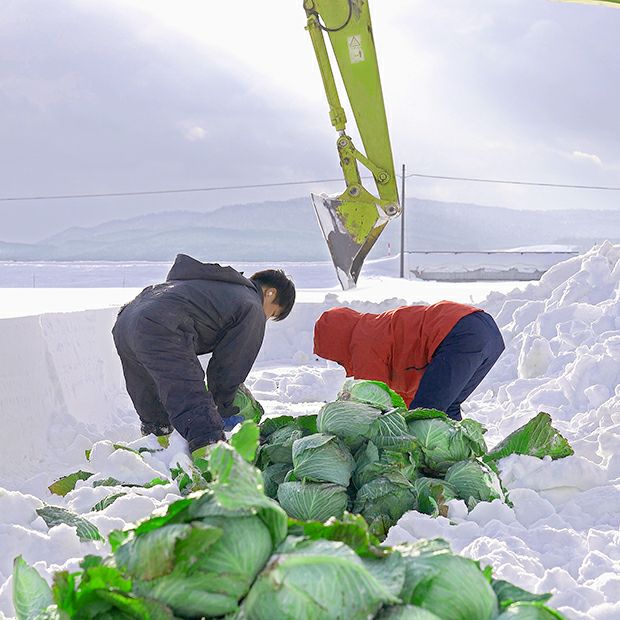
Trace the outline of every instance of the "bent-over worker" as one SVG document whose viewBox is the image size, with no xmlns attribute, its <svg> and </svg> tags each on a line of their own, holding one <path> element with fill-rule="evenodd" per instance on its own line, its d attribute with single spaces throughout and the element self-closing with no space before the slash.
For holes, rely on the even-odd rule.
<svg viewBox="0 0 620 620">
<path fill-rule="evenodd" d="M 452 419 L 461 420 L 461 405 L 486 376 L 505 348 L 501 334 L 493 318 L 479 308 L 448 301 L 443 301 L 429 306 L 403 306 L 380 314 L 360 313 L 348 307 L 336 307 L 324 312 L 316 323 L 314 333 L 314 352 L 321 357 L 334 361 L 343 366 L 348 377 L 382 381 L 402 396 L 410 409 L 422 407 L 442 410 Z"/>
<path fill-rule="evenodd" d="M 121 360 L 128 393 L 140 418 L 142 434 L 167 435 L 175 429 L 188 441 L 191 452 L 223 438 L 223 429 L 229 430 L 239 421 L 233 402 L 237 390 L 249 373 L 262 345 L 267 319 L 279 321 L 287 317 L 296 301 L 294 283 L 280 270 L 269 269 L 256 273 L 248 279 L 231 267 L 201 262 L 179 253 L 164 283 L 146 287 L 136 298 L 121 309 L 113 329 L 114 342 Z M 208 392 L 205 384 L 205 374 L 197 356 L 212 353 L 207 369 Z"/>
</svg>

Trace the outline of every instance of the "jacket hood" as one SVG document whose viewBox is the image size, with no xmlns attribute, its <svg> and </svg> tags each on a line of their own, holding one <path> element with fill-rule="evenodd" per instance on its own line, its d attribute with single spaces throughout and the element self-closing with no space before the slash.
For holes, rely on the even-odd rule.
<svg viewBox="0 0 620 620">
<path fill-rule="evenodd" d="M 237 284 L 242 285 L 255 290 L 261 290 L 252 281 L 245 277 L 239 272 L 229 266 L 224 267 L 216 263 L 203 263 L 187 255 L 179 254 L 176 258 L 174 263 L 167 276 L 167 281 L 176 280 L 202 280 L 217 281 Z"/>
<path fill-rule="evenodd" d="M 351 343 L 353 331 L 362 316 L 359 312 L 347 307 L 337 307 L 325 311 L 316 322 L 314 330 L 314 353 L 325 359 L 335 361 L 344 367 L 348 375 L 351 369 Z"/>
</svg>

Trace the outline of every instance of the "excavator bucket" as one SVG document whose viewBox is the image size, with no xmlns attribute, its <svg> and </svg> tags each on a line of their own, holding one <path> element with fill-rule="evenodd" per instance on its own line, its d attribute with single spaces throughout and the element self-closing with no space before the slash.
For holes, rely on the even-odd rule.
<svg viewBox="0 0 620 620">
<path fill-rule="evenodd" d="M 312 194 L 311 198 L 323 234 L 326 241 L 340 282 L 344 290 L 355 287 L 363 262 L 390 219 L 374 201 L 366 199 L 355 200 L 341 195 Z"/>
</svg>

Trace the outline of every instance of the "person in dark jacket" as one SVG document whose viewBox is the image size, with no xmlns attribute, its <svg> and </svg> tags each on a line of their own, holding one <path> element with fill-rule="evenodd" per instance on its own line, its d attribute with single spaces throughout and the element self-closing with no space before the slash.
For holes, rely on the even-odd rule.
<svg viewBox="0 0 620 620">
<path fill-rule="evenodd" d="M 167 435 L 175 429 L 188 441 L 191 452 L 223 438 L 223 430 L 232 428 L 238 420 L 238 409 L 232 404 L 237 390 L 249 373 L 262 345 L 267 319 L 282 320 L 290 313 L 295 301 L 294 283 L 280 270 L 267 270 L 256 273 L 248 279 L 231 267 L 200 262 L 181 253 L 176 259 L 165 282 L 145 288 L 136 298 L 121 309 L 112 331 L 116 348 L 121 360 L 127 390 L 141 421 L 142 434 Z M 205 374 L 197 356 L 212 353 L 207 369 L 208 392 L 205 384 Z"/>
<path fill-rule="evenodd" d="M 348 307 L 333 308 L 323 313 L 316 323 L 314 333 L 314 352 L 321 357 L 338 362 L 350 377 L 383 381 L 402 396 L 410 409 L 422 407 L 442 410 L 452 419 L 461 420 L 461 405 L 486 376 L 505 348 L 501 334 L 493 318 L 479 308 L 448 301 L 443 301 L 429 306 L 404 306 L 380 314 L 360 313 Z"/>
</svg>

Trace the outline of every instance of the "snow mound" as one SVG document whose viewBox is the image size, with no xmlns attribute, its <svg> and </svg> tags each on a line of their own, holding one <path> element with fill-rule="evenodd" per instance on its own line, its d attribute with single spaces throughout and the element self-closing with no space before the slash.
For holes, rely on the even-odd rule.
<svg viewBox="0 0 620 620">
<path fill-rule="evenodd" d="M 499 577 L 536 592 L 552 591 L 554 595 L 550 603 L 573 620 L 620 618 L 620 434 L 620 247 L 605 243 L 584 254 L 552 267 L 537 283 L 509 294 L 491 294 L 482 306 L 497 319 L 507 345 L 504 354 L 464 408 L 465 415 L 475 418 L 488 428 L 487 441 L 491 446 L 527 421 L 534 414 L 542 410 L 550 414 L 555 425 L 575 449 L 575 455 L 558 461 L 513 455 L 500 462 L 502 480 L 508 489 L 513 508 L 499 502 L 481 503 L 468 515 L 461 502 L 451 502 L 449 518 L 432 519 L 414 512 L 407 513 L 389 533 L 388 544 L 437 535 L 448 540 L 453 550 L 493 566 Z"/>
</svg>

